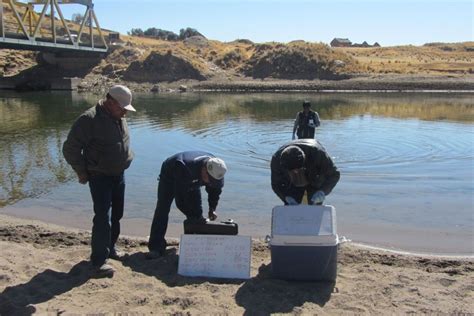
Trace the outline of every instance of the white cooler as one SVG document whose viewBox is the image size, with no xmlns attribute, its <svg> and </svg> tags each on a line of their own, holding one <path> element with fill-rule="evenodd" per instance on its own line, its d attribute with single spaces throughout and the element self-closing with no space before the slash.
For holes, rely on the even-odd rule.
<svg viewBox="0 0 474 316">
<path fill-rule="evenodd" d="M 272 274 L 275 278 L 291 280 L 308 280 L 335 281 L 337 273 L 337 253 L 339 241 L 336 231 L 336 220 L 335 207 L 329 206 L 295 205 L 297 206 L 276 206 L 272 212 L 272 233 L 270 241 Z"/>
</svg>

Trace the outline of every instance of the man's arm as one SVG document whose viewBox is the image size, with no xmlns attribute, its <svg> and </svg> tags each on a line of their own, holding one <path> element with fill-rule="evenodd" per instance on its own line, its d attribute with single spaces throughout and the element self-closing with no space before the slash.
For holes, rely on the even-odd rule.
<svg viewBox="0 0 474 316">
<path fill-rule="evenodd" d="M 63 153 L 64 157 L 68 164 L 70 164 L 78 176 L 80 183 L 84 184 L 88 182 L 87 167 L 86 160 L 85 160 L 83 152 L 90 140 L 90 118 L 84 116 L 80 116 L 73 125 L 68 135 L 66 140 L 63 145 Z"/>
<path fill-rule="evenodd" d="M 197 217 L 202 215 L 202 204 L 201 193 L 199 188 L 194 188 L 191 184 L 190 175 L 188 171 L 184 165 L 180 162 L 176 162 L 176 165 L 174 171 L 174 182 L 175 202 L 177 207 L 187 216 Z"/>
<path fill-rule="evenodd" d="M 328 152 L 324 152 L 323 155 L 321 162 L 321 170 L 325 180 L 324 181 L 321 186 L 321 190 L 327 195 L 331 192 L 338 182 L 340 178 L 340 173 L 336 166 L 334 164 L 332 160 L 327 153 Z"/>
<path fill-rule="evenodd" d="M 319 127 L 320 125 L 320 118 L 318 113 L 316 111 L 315 114 L 315 127 Z"/>
<path fill-rule="evenodd" d="M 214 188 L 207 186 L 205 187 L 206 191 L 208 194 L 208 198 L 209 210 L 208 215 L 210 220 L 215 220 L 217 217 L 216 210 L 222 189 L 220 188 Z"/>
<path fill-rule="evenodd" d="M 286 192 L 285 187 L 286 189 L 288 184 L 285 184 L 285 176 L 280 166 L 280 160 L 274 157 L 273 155 L 271 162 L 271 185 L 274 192 L 285 204 L 285 202 Z"/>
</svg>

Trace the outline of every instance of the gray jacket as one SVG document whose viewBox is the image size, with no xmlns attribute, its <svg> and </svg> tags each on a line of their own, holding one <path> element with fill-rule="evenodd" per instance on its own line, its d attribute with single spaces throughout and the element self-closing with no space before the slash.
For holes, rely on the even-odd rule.
<svg viewBox="0 0 474 316">
<path fill-rule="evenodd" d="M 73 125 L 63 146 L 63 154 L 66 160 L 77 173 L 81 174 L 93 172 L 97 172 L 109 175 L 119 175 L 130 166 L 133 157 L 133 153 L 130 148 L 130 143 L 128 126 L 125 118 L 118 120 L 112 118 L 99 103 L 86 111 L 79 117 Z"/>
</svg>

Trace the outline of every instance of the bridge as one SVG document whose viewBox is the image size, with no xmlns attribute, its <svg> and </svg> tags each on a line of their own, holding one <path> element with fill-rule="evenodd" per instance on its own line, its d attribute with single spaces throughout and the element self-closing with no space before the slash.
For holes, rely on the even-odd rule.
<svg viewBox="0 0 474 316">
<path fill-rule="evenodd" d="M 107 53 L 108 47 L 95 12 L 92 0 L 29 0 L 21 2 L 17 0 L 0 0 L 0 48 L 31 50 L 52 53 L 75 53 L 87 55 L 95 55 Z M 63 15 L 61 7 L 70 4 L 78 4 L 85 7 L 85 12 L 81 19 L 81 25 L 66 20 Z"/>
</svg>

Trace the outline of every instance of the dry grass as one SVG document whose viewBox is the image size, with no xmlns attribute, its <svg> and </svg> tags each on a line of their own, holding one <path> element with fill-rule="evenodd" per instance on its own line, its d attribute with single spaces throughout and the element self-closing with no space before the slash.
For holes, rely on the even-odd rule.
<svg viewBox="0 0 474 316">
<path fill-rule="evenodd" d="M 275 42 L 258 44 L 243 40 L 226 43 L 213 40 L 207 40 L 203 42 L 183 41 L 172 42 L 142 37 L 136 37 L 120 35 L 125 47 L 117 49 L 101 65 L 113 64 L 115 68 L 123 68 L 127 66 L 128 58 L 118 58 L 121 51 L 133 49 L 138 51 L 136 60 L 144 61 L 152 51 L 162 54 L 170 53 L 185 60 L 207 77 L 211 77 L 220 73 L 226 76 L 239 75 L 251 65 L 256 63 L 255 58 L 264 57 L 267 52 L 262 53 L 262 49 L 267 49 L 277 55 L 290 55 L 296 52 L 313 61 L 322 61 L 336 73 L 357 74 L 395 74 L 440 75 L 452 74 L 461 75 L 474 73 L 474 42 L 454 43 L 450 44 L 442 43 L 434 43 L 421 46 L 405 46 L 370 48 L 332 48 L 322 43 L 310 43 L 302 41 L 295 41 L 285 44 Z M 4 66 L 12 64 L 11 60 L 7 61 L 6 57 L 24 59 L 23 55 L 11 53 L 0 55 L 0 70 L 6 75 L 12 72 Z M 12 31 L 18 28 L 18 24 L 14 18 L 8 6 L 4 12 L 7 30 Z M 47 38 L 52 33 L 46 21 L 42 30 Z M 68 25 L 71 30 L 78 31 L 79 25 L 68 21 Z M 331 67 L 337 59 L 343 62 L 343 67 Z M 104 37 L 108 35 L 109 31 L 103 30 Z M 56 21 L 59 30 L 62 23 Z M 19 63 L 24 65 L 28 64 L 21 60 Z"/>
<path fill-rule="evenodd" d="M 147 38 L 122 36 L 134 46 L 137 45 L 142 48 L 164 52 L 170 50 L 175 54 L 187 58 L 197 68 L 205 71 L 210 62 L 225 70 L 240 70 L 252 57 L 258 48 L 263 45 L 285 47 L 289 50 L 294 49 L 301 49 L 307 52 L 309 56 L 323 57 L 328 60 L 342 60 L 346 65 L 342 71 L 348 73 L 387 74 L 424 74 L 428 75 L 467 74 L 474 73 L 474 42 L 469 42 L 449 44 L 438 44 L 419 46 L 405 46 L 370 48 L 330 48 L 323 44 L 297 41 L 286 44 L 272 43 L 257 44 L 234 42 L 226 43 L 210 40 L 208 46 L 196 48 L 186 45 L 182 42 L 169 42 Z"/>
<path fill-rule="evenodd" d="M 474 42 L 464 42 L 462 43 L 446 44 L 442 43 L 436 44 L 429 44 L 422 46 L 404 46 L 373 48 L 335 48 L 335 50 L 349 54 L 357 60 L 366 73 L 387 73 L 410 74 L 440 74 L 455 73 L 462 74 L 473 73 L 474 67 Z"/>
</svg>

